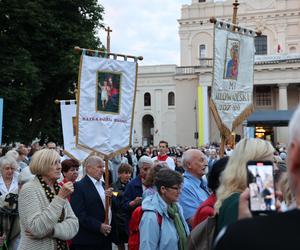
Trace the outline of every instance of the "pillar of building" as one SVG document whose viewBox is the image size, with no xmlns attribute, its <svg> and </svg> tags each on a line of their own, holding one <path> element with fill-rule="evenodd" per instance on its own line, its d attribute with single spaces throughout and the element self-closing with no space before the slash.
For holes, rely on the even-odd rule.
<svg viewBox="0 0 300 250">
<path fill-rule="evenodd" d="M 198 145 L 199 147 L 209 143 L 209 113 L 208 92 L 208 86 L 206 85 L 202 85 L 199 81 L 198 90 L 198 119 L 197 124 L 198 122 L 198 129 L 197 127 L 198 133 Z"/>
<path fill-rule="evenodd" d="M 156 116 L 156 120 L 154 120 L 154 124 L 153 139 L 153 143 L 154 145 L 158 145 L 159 141 L 162 140 L 162 135 L 163 137 L 162 130 L 162 93 L 162 89 L 155 89 L 155 106 L 154 108 Z"/>
<path fill-rule="evenodd" d="M 279 84 L 278 86 L 279 90 L 278 99 L 279 97 L 278 104 L 278 109 L 281 110 L 288 110 L 288 101 L 287 90 L 288 84 Z M 278 142 L 287 144 L 288 140 L 288 128 L 286 127 L 278 127 L 277 130 L 277 140 Z"/>
</svg>

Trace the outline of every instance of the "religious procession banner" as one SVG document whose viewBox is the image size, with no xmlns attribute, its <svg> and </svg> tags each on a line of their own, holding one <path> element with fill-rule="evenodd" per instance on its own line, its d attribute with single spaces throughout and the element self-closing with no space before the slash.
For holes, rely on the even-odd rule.
<svg viewBox="0 0 300 250">
<path fill-rule="evenodd" d="M 133 117 L 135 98 L 136 86 L 137 66 L 137 62 L 122 61 L 94 56 L 81 55 L 81 61 L 79 79 L 79 97 L 77 113 L 78 113 L 78 132 L 76 144 L 109 157 L 127 150 L 131 146 L 132 135 Z"/>
<path fill-rule="evenodd" d="M 214 29 L 214 69 L 212 87 L 212 93 L 210 102 L 210 106 L 220 131 L 223 135 L 227 135 L 233 131 L 244 119 L 252 113 L 253 109 L 252 101 L 253 99 L 253 83 L 255 48 L 254 41 L 255 31 L 239 27 L 234 32 L 232 24 L 217 20 Z"/>
<path fill-rule="evenodd" d="M 63 135 L 64 147 L 64 153 L 69 157 L 73 159 L 75 159 L 81 162 L 89 155 L 89 153 L 86 149 L 85 151 L 80 149 L 76 147 L 76 142 L 75 144 L 76 138 L 76 109 L 77 105 L 75 100 L 71 100 L 69 101 L 60 101 L 61 116 L 62 126 Z"/>
</svg>

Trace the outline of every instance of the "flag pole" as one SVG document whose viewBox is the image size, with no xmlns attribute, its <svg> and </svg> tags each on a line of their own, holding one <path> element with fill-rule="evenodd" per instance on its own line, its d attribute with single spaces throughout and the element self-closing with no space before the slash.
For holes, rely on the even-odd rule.
<svg viewBox="0 0 300 250">
<path fill-rule="evenodd" d="M 108 190 L 109 188 L 109 162 L 107 157 L 105 157 L 105 186 L 105 190 Z M 105 224 L 109 224 L 109 213 L 110 201 L 110 197 L 106 196 L 105 199 Z"/>
<path fill-rule="evenodd" d="M 239 5 L 238 0 L 234 0 L 236 1 L 233 3 L 234 8 L 233 6 L 233 12 L 232 23 L 236 25 L 237 23 L 237 15 L 238 7 L 240 4 Z"/>
</svg>

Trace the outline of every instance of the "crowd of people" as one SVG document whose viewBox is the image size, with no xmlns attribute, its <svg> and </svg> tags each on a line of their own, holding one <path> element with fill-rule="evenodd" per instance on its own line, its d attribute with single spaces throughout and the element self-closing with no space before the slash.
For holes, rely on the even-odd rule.
<svg viewBox="0 0 300 250">
<path fill-rule="evenodd" d="M 278 230 L 270 225 L 284 225 L 286 243 L 299 241 L 291 236 L 295 235 L 298 211 L 289 211 L 299 206 L 298 197 L 300 188 L 300 129 L 297 125 L 300 121 L 300 106 L 291 121 L 288 150 L 284 145 L 278 144 L 274 146 L 268 141 L 254 138 L 241 140 L 232 149 L 229 145 L 225 151 L 225 157 L 219 157 L 219 144 L 210 144 L 201 148 L 183 147 L 169 147 L 168 142 L 162 140 L 157 147 L 141 147 L 129 149 L 126 153 L 115 157 L 109 161 L 109 179 L 104 175 L 105 165 L 101 156 L 91 155 L 81 163 L 62 154 L 60 148 L 52 141 L 43 146 L 36 142 L 29 147 L 21 143 L 11 148 L 5 147 L 1 148 L 0 169 L 0 248 L 5 249 L 60 249 L 89 250 L 97 249 L 110 250 L 113 242 L 119 250 L 130 249 L 160 249 L 168 250 L 197 249 L 197 242 L 203 241 L 197 234 L 199 227 L 207 218 L 215 216 L 217 220 L 214 235 L 214 244 L 216 249 L 250 249 L 279 249 L 279 245 L 269 241 L 259 245 L 259 241 L 246 243 L 252 239 L 262 240 L 265 235 L 278 234 Z M 248 205 L 249 199 L 247 161 L 271 161 L 274 165 L 274 176 L 277 199 L 276 207 L 281 213 L 263 218 L 253 218 Z M 105 187 L 105 182 L 109 182 L 109 189 Z"/>
</svg>

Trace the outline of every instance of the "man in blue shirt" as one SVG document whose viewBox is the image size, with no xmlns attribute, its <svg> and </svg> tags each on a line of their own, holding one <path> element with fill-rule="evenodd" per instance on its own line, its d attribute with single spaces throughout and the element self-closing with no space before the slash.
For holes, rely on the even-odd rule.
<svg viewBox="0 0 300 250">
<path fill-rule="evenodd" d="M 183 187 L 179 202 L 183 209 L 183 213 L 186 220 L 190 227 L 191 227 L 193 219 L 197 209 L 201 204 L 201 203 L 207 199 L 210 194 L 209 193 L 206 180 L 203 180 L 207 166 L 207 159 L 205 155 L 199 150 L 195 149 L 190 149 L 183 153 L 183 166 L 185 170 Z"/>
</svg>

